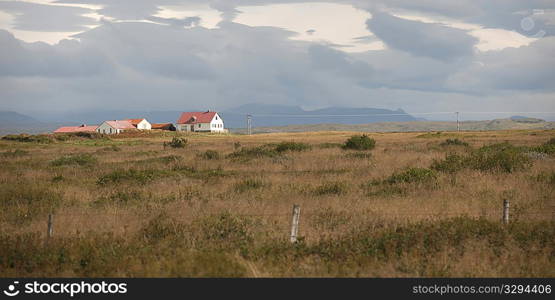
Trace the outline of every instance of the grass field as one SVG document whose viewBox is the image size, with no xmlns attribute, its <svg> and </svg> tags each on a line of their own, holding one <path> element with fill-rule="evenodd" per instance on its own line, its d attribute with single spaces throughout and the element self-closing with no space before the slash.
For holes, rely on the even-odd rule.
<svg viewBox="0 0 555 300">
<path fill-rule="evenodd" d="M 458 277 L 555 276 L 555 132 L 551 130 L 524 130 L 520 131 L 419 133 L 367 133 L 376 142 L 373 150 L 348 150 L 341 147 L 355 132 L 326 132 L 243 135 L 177 135 L 188 140 L 182 149 L 167 145 L 177 133 L 129 134 L 115 137 L 81 136 L 0 139 L 0 274 L 4 277 L 20 276 L 149 277 L 296 277 L 300 276 L 381 277 Z M 289 242 L 292 204 L 301 205 L 299 240 L 295 245 Z M 501 221 L 503 200 L 510 200 L 510 224 L 504 225 Z M 53 237 L 46 239 L 48 213 L 54 214 Z"/>
</svg>

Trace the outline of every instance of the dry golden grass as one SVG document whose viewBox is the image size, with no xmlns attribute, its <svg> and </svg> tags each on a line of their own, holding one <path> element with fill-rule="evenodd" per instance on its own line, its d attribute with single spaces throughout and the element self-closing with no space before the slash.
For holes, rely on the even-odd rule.
<svg viewBox="0 0 555 300">
<path fill-rule="evenodd" d="M 22 149 L 29 154 L 11 157 L 0 155 L 0 197 L 3 201 L 0 222 L 0 235 L 7 241 L 20 237 L 33 236 L 33 240 L 45 240 L 46 216 L 51 210 L 54 214 L 54 242 L 73 250 L 75 238 L 95 239 L 98 234 L 107 234 L 118 243 L 141 247 L 141 238 L 154 220 L 166 218 L 176 226 L 190 226 L 182 232 L 193 232 L 200 220 L 227 213 L 249 222 L 246 226 L 256 239 L 248 247 L 238 246 L 230 250 L 211 250 L 210 246 L 199 246 L 201 238 L 191 238 L 192 244 L 183 245 L 183 258 L 172 251 L 156 265 L 137 261 L 149 256 L 145 254 L 126 254 L 120 265 L 83 271 L 73 266 L 57 268 L 53 266 L 26 269 L 16 264 L 1 274 L 23 276 L 253 276 L 555 276 L 553 241 L 547 244 L 531 239 L 531 245 L 539 247 L 533 256 L 510 237 L 501 252 L 494 253 L 483 239 L 470 240 L 458 248 L 445 246 L 433 253 L 434 260 L 409 246 L 394 259 L 364 254 L 346 261 L 325 261 L 323 254 L 292 254 L 287 251 L 305 251 L 287 244 L 292 204 L 301 204 L 301 225 L 302 247 L 321 247 L 331 241 L 343 241 L 360 228 L 373 228 L 377 233 L 418 224 L 438 224 L 458 217 L 500 224 L 503 199 L 511 200 L 511 218 L 517 223 L 547 226 L 549 235 L 554 232 L 555 189 L 553 183 L 535 179 L 555 172 L 555 157 L 549 156 L 534 160 L 531 169 L 510 173 L 463 170 L 453 175 L 439 172 L 435 182 L 421 184 L 403 183 L 389 187 L 370 188 L 368 184 L 409 168 L 429 168 L 434 159 L 443 159 L 447 153 L 465 153 L 469 149 L 455 146 L 438 146 L 447 138 L 457 138 L 468 142 L 472 148 L 495 143 L 508 142 L 517 146 L 537 146 L 555 136 L 553 130 L 539 131 L 464 132 L 433 135 L 422 133 L 368 133 L 377 142 L 369 157 L 348 155 L 353 152 L 332 146 L 344 142 L 353 132 L 278 133 L 247 136 L 237 135 L 183 135 L 190 141 L 184 149 L 163 148 L 173 135 L 118 136 L 108 140 L 74 140 L 49 144 L 40 144 L 0 141 L 0 152 Z M 311 150 L 246 160 L 227 158 L 237 147 L 250 148 L 284 141 L 302 142 L 311 145 Z M 154 177 L 143 182 L 131 180 L 98 184 L 100 178 L 115 170 L 155 170 Z M 50 163 L 63 155 L 89 154 L 98 160 L 92 164 L 55 166 Z M 10 266 L 9 259 L 24 249 L 8 247 L 0 243 L 1 266 Z M 220 159 L 206 159 L 200 155 L 209 149 L 219 151 Z M 291 247 L 283 253 L 272 255 L 273 248 Z M 22 198 L 35 202 L 8 204 Z M 50 203 L 38 203 L 43 197 L 53 197 Z M 35 251 L 55 251 L 29 245 Z M 193 168 L 194 172 L 179 171 L 179 167 Z M 206 270 L 188 273 L 187 268 Z M 209 261 L 225 267 L 214 267 Z"/>
</svg>

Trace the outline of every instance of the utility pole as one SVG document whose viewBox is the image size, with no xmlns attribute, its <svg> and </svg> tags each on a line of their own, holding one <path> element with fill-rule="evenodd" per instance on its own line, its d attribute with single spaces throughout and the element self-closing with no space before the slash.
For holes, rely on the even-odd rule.
<svg viewBox="0 0 555 300">
<path fill-rule="evenodd" d="M 460 130 L 459 114 L 459 113 L 460 112 L 456 112 L 457 124 L 457 132 L 461 131 Z"/>
<path fill-rule="evenodd" d="M 248 114 L 247 115 L 247 134 L 250 135 L 252 134 L 252 115 Z"/>
</svg>

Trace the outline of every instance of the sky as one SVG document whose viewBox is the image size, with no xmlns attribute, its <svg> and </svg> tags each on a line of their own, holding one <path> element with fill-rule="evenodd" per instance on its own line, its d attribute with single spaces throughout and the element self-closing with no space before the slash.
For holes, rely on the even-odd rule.
<svg viewBox="0 0 555 300">
<path fill-rule="evenodd" d="M 134 110 L 149 111 L 180 110 L 195 107 L 223 110 L 249 103 L 292 105 L 310 109 L 338 106 L 402 109 L 410 113 L 449 112 L 461 111 L 466 118 L 479 119 L 520 114 L 555 119 L 555 0 L 466 0 L 452 1 L 430 0 L 330 0 L 326 1 L 264 0 L 0 0 L 0 110 L 12 110 L 32 115 L 47 111 Z M 446 119 L 438 113 L 427 118 Z"/>
</svg>

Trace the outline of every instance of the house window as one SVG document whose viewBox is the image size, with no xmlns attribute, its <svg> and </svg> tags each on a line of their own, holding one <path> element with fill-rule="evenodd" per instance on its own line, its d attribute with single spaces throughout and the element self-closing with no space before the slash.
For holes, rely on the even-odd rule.
<svg viewBox="0 0 555 300">
<path fill-rule="evenodd" d="M 198 128 L 202 127 L 201 126 L 201 124 L 198 124 Z"/>
</svg>

